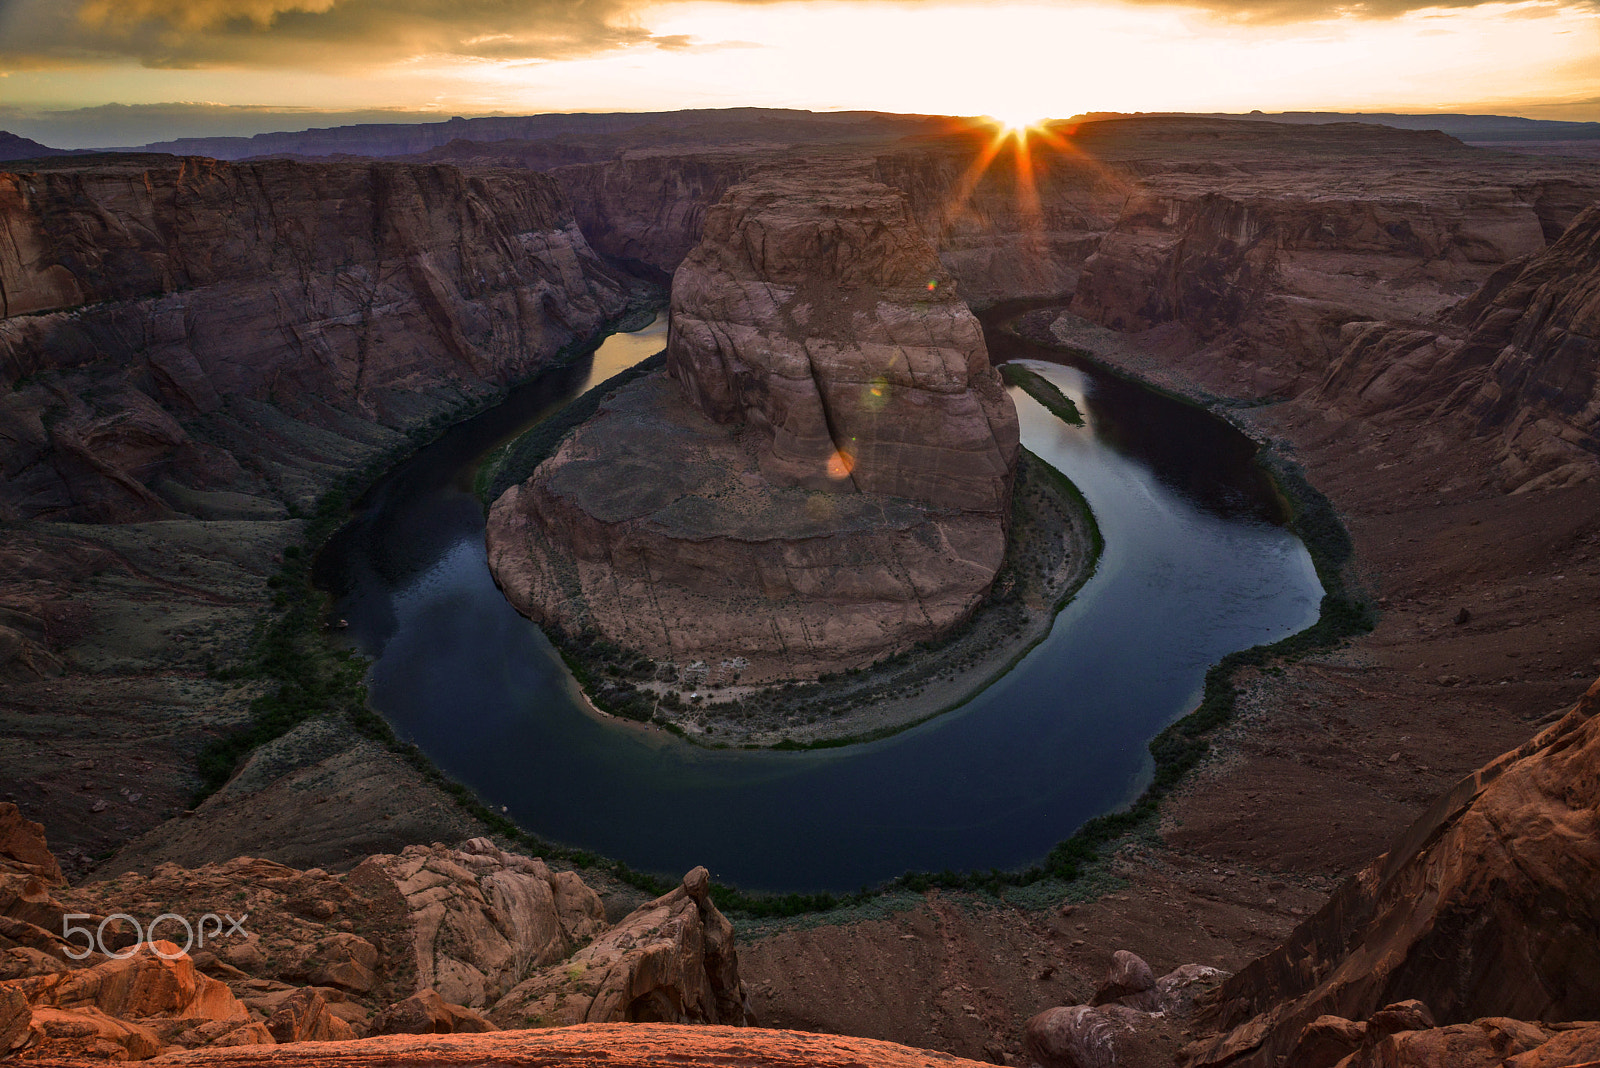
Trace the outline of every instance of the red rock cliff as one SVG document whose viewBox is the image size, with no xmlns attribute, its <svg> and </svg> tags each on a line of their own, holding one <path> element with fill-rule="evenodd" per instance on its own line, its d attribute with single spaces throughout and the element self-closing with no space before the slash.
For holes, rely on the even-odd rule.
<svg viewBox="0 0 1600 1068">
<path fill-rule="evenodd" d="M 229 462 L 198 445 L 179 420 L 219 415 L 236 400 L 268 402 L 314 427 L 338 424 L 340 411 L 390 426 L 405 426 L 428 414 L 417 394 L 446 387 L 459 400 L 533 372 L 566 346 L 588 337 L 625 303 L 620 286 L 589 250 L 554 182 L 533 172 L 466 175 L 451 167 L 383 164 L 220 163 L 214 160 L 137 157 L 0 175 L 0 381 L 11 387 L 0 406 L 7 481 L 0 507 L 8 515 L 117 520 L 159 514 L 169 505 L 149 488 L 163 474 L 194 484 L 230 480 Z"/>
<path fill-rule="evenodd" d="M 1383 855 L 1352 878 L 1280 948 L 1250 964 L 1220 988 L 1199 1021 L 1220 1033 L 1188 1049 L 1188 1065 L 1269 1066 L 1294 1049 L 1308 1025 L 1322 1015 L 1364 1021 L 1389 1004 L 1417 998 L 1440 1024 L 1458 1024 L 1489 1016 L 1548 1021 L 1594 1020 L 1600 1012 L 1600 762 L 1600 688 L 1597 682 L 1565 717 L 1523 746 L 1493 761 L 1448 792 Z"/>
</svg>

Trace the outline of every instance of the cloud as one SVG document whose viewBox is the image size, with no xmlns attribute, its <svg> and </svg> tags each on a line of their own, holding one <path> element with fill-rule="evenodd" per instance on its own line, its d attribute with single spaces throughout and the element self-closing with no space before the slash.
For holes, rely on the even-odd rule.
<svg viewBox="0 0 1600 1068">
<path fill-rule="evenodd" d="M 1351 3 L 1329 2 L 1325 0 L 1205 0 L 1205 9 L 1237 21 L 1265 24 L 1346 18 L 1355 19 L 1388 19 L 1419 11 L 1458 11 L 1487 6 L 1506 8 L 1505 0 L 1361 0 Z M 1600 10 L 1594 0 L 1567 0 L 1562 4 L 1551 7 L 1582 10 Z"/>
<path fill-rule="evenodd" d="M 691 34 L 673 34 L 669 35 L 654 35 L 649 38 L 649 43 L 662 50 L 674 52 L 712 52 L 733 49 L 757 49 L 766 47 L 758 43 L 740 40 L 705 41 Z"/>
<path fill-rule="evenodd" d="M 703 42 L 689 34 L 654 35 L 643 25 L 655 0 L 0 0 L 0 71 L 133 61 L 152 68 L 291 68 L 336 71 L 369 70 L 422 56 L 452 56 L 494 61 L 563 59 L 592 55 L 628 45 L 643 45 L 669 51 L 696 51 L 749 46 L 739 41 Z M 1489 4 L 1515 8 L 1501 0 L 1120 0 L 1133 5 L 1184 7 L 1233 24 L 1266 25 L 1333 19 L 1383 19 L 1426 8 L 1463 9 Z M 914 7 L 938 4 L 942 0 L 854 0 L 861 3 Z M 1553 5 L 1547 0 L 1524 5 L 1530 18 L 1547 14 Z M 1594 10 L 1600 0 L 1561 0 L 1566 6 Z M 974 9 L 1007 0 L 967 0 Z M 1056 5 L 1068 10 L 1080 0 L 1055 0 Z M 812 0 L 825 10 L 834 0 Z"/>
<path fill-rule="evenodd" d="M 368 68 L 424 55 L 449 55 L 490 59 L 568 58 L 647 40 L 650 35 L 631 18 L 633 0 L 64 0 L 0 0 L 0 68 L 28 69 L 132 59 L 150 68 L 179 68 L 229 66 L 288 67 L 338 70 Z"/>
</svg>

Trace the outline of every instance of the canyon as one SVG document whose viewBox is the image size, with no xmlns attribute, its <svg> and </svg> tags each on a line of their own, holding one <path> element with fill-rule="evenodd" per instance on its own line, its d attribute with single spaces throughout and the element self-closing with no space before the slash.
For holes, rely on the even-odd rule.
<svg viewBox="0 0 1600 1068">
<path fill-rule="evenodd" d="M 1267 1063 L 1321 1019 L 1321 1062 L 1432 1064 L 1469 1041 L 1485 1065 L 1583 1036 L 1566 1024 L 1596 1014 L 1581 983 L 1567 1000 L 1511 997 L 1592 971 L 1592 961 L 1552 951 L 1529 963 L 1532 987 L 1493 966 L 1511 945 L 1592 946 L 1582 871 L 1536 880 L 1561 895 L 1547 918 L 1504 914 L 1460 950 L 1463 985 L 1438 987 L 1420 963 L 1433 943 L 1388 940 L 1386 923 L 1458 922 L 1477 898 L 1418 903 L 1417 885 L 1465 887 L 1499 855 L 1583 858 L 1583 770 L 1594 693 L 1568 713 L 1600 668 L 1600 503 L 1594 487 L 1595 179 L 1591 163 L 1481 151 L 1429 132 L 1174 118 L 1109 120 L 1050 132 L 1074 152 L 1034 147 L 1031 198 L 1013 148 L 978 130 L 936 128 L 829 148 L 697 143 L 529 170 L 491 142 L 447 147 L 426 163 L 244 163 L 130 157 L 13 164 L 4 180 L 7 410 L 3 604 L 7 683 L 3 790 L 48 830 L 83 892 L 168 861 L 193 870 L 241 856 L 353 873 L 366 856 L 479 837 L 483 826 L 397 754 L 337 721 L 308 723 L 256 753 L 227 787 L 186 817 L 196 750 L 245 716 L 253 683 L 206 676 L 203 658 L 240 655 L 270 571 L 320 491 L 439 415 L 483 400 L 622 314 L 640 282 L 670 275 L 713 230 L 714 206 L 744 181 L 790 180 L 824 154 L 895 192 L 959 293 L 971 302 L 1053 297 L 1039 335 L 1207 405 L 1291 457 L 1340 509 L 1356 549 L 1351 570 L 1382 612 L 1375 630 L 1346 647 L 1237 677 L 1239 716 L 1212 740 L 1212 757 L 1164 807 L 1156 835 L 1116 843 L 1094 883 L 1034 905 L 933 891 L 888 914 L 766 930 L 740 944 L 740 973 L 761 1024 L 874 1038 L 1020 1064 L 1022 1022 L 1049 1005 L 1087 1004 L 1115 949 L 1135 950 L 1159 973 L 1196 960 L 1238 973 L 1186 1035 L 1164 1034 L 1149 1063 L 1169 1062 L 1184 1038 L 1195 1063 Z M 1403 996 L 1427 1002 L 1398 1032 L 1378 1016 Z M 623 907 L 642 895 L 596 880 Z M 1540 1026 L 1472 1022 L 1518 1014 Z"/>
<path fill-rule="evenodd" d="M 708 213 L 706 235 L 674 276 L 666 369 L 614 393 L 527 481 L 506 491 L 489 511 L 490 568 L 517 608 L 563 635 L 595 630 L 607 640 L 667 661 L 734 663 L 746 682 L 784 681 L 859 667 L 935 639 L 970 616 L 993 582 L 1004 558 L 1018 445 L 1017 416 L 988 358 L 979 325 L 912 224 L 903 197 L 858 176 L 754 180 L 736 187 Z"/>
</svg>

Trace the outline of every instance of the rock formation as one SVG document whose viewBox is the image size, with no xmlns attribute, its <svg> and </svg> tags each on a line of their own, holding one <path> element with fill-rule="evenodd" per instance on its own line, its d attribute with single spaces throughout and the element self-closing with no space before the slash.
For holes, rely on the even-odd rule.
<svg viewBox="0 0 1600 1068">
<path fill-rule="evenodd" d="M 479 1007 L 495 1002 L 532 969 L 564 959 L 605 927 L 604 909 L 597 895 L 573 872 L 552 873 L 542 861 L 505 853 L 486 840 L 475 839 L 458 851 L 439 846 L 413 846 L 398 856 L 368 858 L 367 864 L 381 869 L 394 883 L 411 915 L 418 987 L 433 990 L 447 1002 Z"/>
<path fill-rule="evenodd" d="M 1117 1068 L 1130 1065 L 1154 1065 L 1164 1062 L 1152 1040 L 1152 1031 L 1166 1028 L 1190 1015 L 1197 996 L 1214 989 L 1228 974 L 1207 966 L 1188 963 L 1157 979 L 1147 962 L 1130 951 L 1117 950 L 1091 1005 L 1056 1006 L 1034 1015 L 1024 1026 L 1023 1050 L 1038 1068 Z"/>
<path fill-rule="evenodd" d="M 774 485 L 903 497 L 939 507 L 982 512 L 1005 512 L 1017 447 L 1016 414 L 989 364 L 980 325 L 951 287 L 931 246 L 917 233 L 904 198 L 890 188 L 852 179 L 770 178 L 741 186 L 708 215 L 704 239 L 674 275 L 668 369 L 701 412 L 719 424 L 749 424 L 756 430 L 759 470 Z"/>
<path fill-rule="evenodd" d="M 128 875 L 74 889 L 60 881 L 39 825 L 19 819 L 14 805 L 0 804 L 0 885 L 28 879 L 23 892 L 0 898 L 0 1051 L 22 1049 L 27 1058 L 80 1056 L 141 1060 L 175 1049 L 336 1042 L 370 1034 L 480 1033 L 495 1030 L 494 1019 L 513 1027 L 648 1020 L 741 1026 L 749 1021 L 731 925 L 710 900 L 706 869 L 692 870 L 679 888 L 608 926 L 599 897 L 574 872 L 552 872 L 542 861 L 504 852 L 483 838 L 457 849 L 437 845 L 367 858 L 344 876 L 241 857 L 193 871 L 163 864 L 149 876 Z M 223 907 L 240 918 L 239 928 L 211 929 L 209 941 L 138 943 L 120 919 L 103 926 L 102 944 L 114 957 L 67 943 L 34 920 L 59 926 L 64 912 L 94 932 L 112 912 L 151 918 L 162 911 L 192 920 Z"/>
<path fill-rule="evenodd" d="M 803 676 L 864 664 L 941 633 L 973 611 L 1002 562 L 1018 441 L 1015 411 L 987 357 L 980 329 L 894 191 L 853 176 L 796 180 L 770 176 L 735 189 L 709 214 L 705 240 L 675 275 L 668 366 L 675 382 L 656 375 L 618 391 L 526 482 L 502 495 L 490 512 L 490 567 L 518 610 L 571 634 L 592 630 L 620 645 L 673 661 L 738 660 L 748 681 Z"/>
<path fill-rule="evenodd" d="M 1425 325 L 1382 322 L 1353 323 L 1344 327 L 1345 349 L 1318 389 L 1318 396 L 1339 409 L 1390 421 L 1407 416 L 1463 418 L 1477 433 L 1496 435 L 1502 443 L 1502 481 L 1506 489 L 1527 490 L 1591 480 L 1600 475 L 1600 244 L 1599 203 L 1582 213 L 1551 247 L 1508 264 L 1445 319 Z"/>
<path fill-rule="evenodd" d="M 979 1068 L 979 1062 L 879 1040 L 792 1031 L 654 1024 L 587 1025 L 483 1035 L 389 1036 L 353 1042 L 306 1044 L 271 1049 L 211 1048 L 176 1055 L 164 1063 L 236 1068 L 270 1066 L 274 1068 L 447 1068 L 491 1064 L 508 1068 L 533 1068 L 556 1063 L 576 1068 Z"/>
<path fill-rule="evenodd" d="M 732 926 L 709 899 L 709 873 L 702 866 L 687 874 L 678 889 L 642 906 L 561 964 L 538 971 L 502 997 L 494 1006 L 490 1017 L 504 1027 L 566 1025 L 621 1019 L 651 1022 L 745 1025 L 749 1018 L 747 999 L 740 980 Z"/>
<path fill-rule="evenodd" d="M 8 386 L 0 409 L 4 472 L 0 516 L 122 521 L 190 512 L 239 518 L 238 491 L 259 491 L 260 476 L 226 450 L 254 432 L 279 440 L 327 429 L 349 433 L 367 419 L 372 438 L 534 372 L 565 347 L 588 337 L 627 303 L 622 288 L 588 248 L 555 184 L 537 173 L 466 175 L 453 168 L 381 164 L 219 163 L 213 160 L 132 157 L 114 164 L 59 162 L 0 177 L 0 383 Z"/>
<path fill-rule="evenodd" d="M 1515 751 L 1505 754 L 1450 790 L 1383 856 L 1346 882 L 1283 946 L 1240 971 L 1210 998 L 1196 1022 L 1218 1033 L 1187 1050 L 1187 1065 L 1267 1066 L 1328 1027 L 1320 1018 L 1366 1021 L 1368 1030 L 1388 1028 L 1378 1011 L 1403 999 L 1416 999 L 1446 1026 L 1494 1016 L 1551 1022 L 1600 1018 L 1600 916 L 1595 889 L 1600 879 L 1600 682 L 1565 717 Z M 1419 1015 L 1403 1024 L 1409 1031 L 1432 1022 Z"/>
</svg>

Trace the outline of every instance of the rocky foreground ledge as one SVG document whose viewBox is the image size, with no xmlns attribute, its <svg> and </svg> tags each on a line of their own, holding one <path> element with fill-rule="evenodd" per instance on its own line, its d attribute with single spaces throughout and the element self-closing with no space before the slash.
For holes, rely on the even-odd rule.
<svg viewBox="0 0 1600 1068">
<path fill-rule="evenodd" d="M 696 868 L 672 891 L 609 923 L 603 901 L 578 875 L 473 838 L 458 849 L 435 844 L 368 858 L 339 876 L 246 857 L 187 870 L 171 864 L 79 887 L 67 886 L 38 824 L 22 819 L 14 805 L 0 803 L 0 1054 L 49 1063 L 65 1058 L 142 1060 L 196 1048 L 277 1047 L 397 1034 L 473 1033 L 623 1021 L 743 1025 L 751 1022 L 731 925 L 710 900 L 707 869 Z"/>
<path fill-rule="evenodd" d="M 642 1024 L 608 1024 L 471 1036 L 403 1036 L 272 1049 L 203 1050 L 163 1059 L 161 1063 L 225 1066 L 267 1065 L 297 1068 L 380 1065 L 398 1068 L 459 1065 L 542 1066 L 557 1064 L 578 1068 L 651 1068 L 670 1064 L 684 1068 L 738 1068 L 742 1066 L 782 1068 L 968 1068 L 980 1062 L 876 1040 L 790 1031 Z"/>
<path fill-rule="evenodd" d="M 861 176 L 763 177 L 733 189 L 708 215 L 704 239 L 674 276 L 668 360 L 671 378 L 651 377 L 615 395 L 524 482 L 496 501 L 488 522 L 489 564 L 514 606 L 567 636 L 589 633 L 658 661 L 704 665 L 758 684 L 858 668 L 942 635 L 967 618 L 988 591 L 1004 559 L 1018 444 L 1016 412 L 988 358 L 981 330 L 899 193 Z"/>
</svg>

